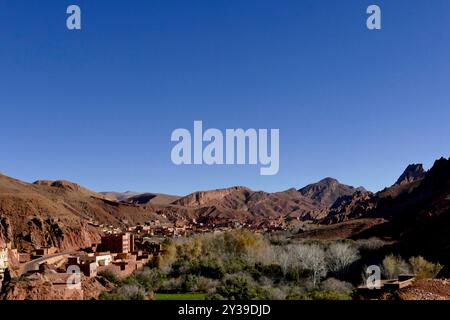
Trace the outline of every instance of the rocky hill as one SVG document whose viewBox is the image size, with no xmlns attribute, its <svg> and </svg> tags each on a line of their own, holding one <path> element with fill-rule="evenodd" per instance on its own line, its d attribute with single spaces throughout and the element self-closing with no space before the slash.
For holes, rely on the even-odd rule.
<svg viewBox="0 0 450 320">
<path fill-rule="evenodd" d="M 367 238 L 375 236 L 396 241 L 398 250 L 406 255 L 422 255 L 432 260 L 437 260 L 446 264 L 450 263 L 450 239 L 448 235 L 450 230 L 450 159 L 441 158 L 435 162 L 432 168 L 421 179 L 410 182 L 404 187 L 400 193 L 396 192 L 394 196 L 385 190 L 378 195 L 377 207 L 369 213 L 369 217 L 379 217 L 386 219 L 386 223 L 375 226 L 359 234 L 355 238 Z"/>
<path fill-rule="evenodd" d="M 251 190 L 245 187 L 236 186 L 236 187 L 206 191 L 201 191 L 195 192 L 179 199 L 172 203 L 175 205 L 192 208 L 193 207 L 199 207 L 210 206 L 218 204 L 222 205 L 229 208 L 236 209 L 244 209 L 246 201 L 252 192 Z"/>
<path fill-rule="evenodd" d="M 373 193 L 360 188 L 352 194 L 340 196 L 331 206 L 325 218 L 318 222 L 325 224 L 331 224 L 346 221 L 357 218 L 369 216 L 379 205 L 389 199 L 394 199 L 402 195 L 410 193 L 417 187 L 419 186 L 422 180 L 427 175 L 422 164 L 413 164 L 408 166 L 400 176 L 395 184 L 390 187 L 386 188 L 379 192 Z"/>
<path fill-rule="evenodd" d="M 270 193 L 238 186 L 230 188 L 195 192 L 184 197 L 179 197 L 150 193 L 137 194 L 131 193 L 97 193 L 68 181 L 50 181 L 42 180 L 31 184 L 0 175 L 0 245 L 11 241 L 20 249 L 26 249 L 32 246 L 52 245 L 65 249 L 87 246 L 98 240 L 99 232 L 95 226 L 101 224 L 125 227 L 157 218 L 164 222 L 184 221 L 217 225 L 250 224 L 256 225 L 276 221 L 282 224 L 298 221 L 310 221 L 333 226 L 329 228 L 321 228 L 313 237 L 335 238 L 339 236 L 362 238 L 378 237 L 414 245 L 415 251 L 437 256 L 439 250 L 447 252 L 450 245 L 448 234 L 450 227 L 450 196 L 449 159 L 439 159 L 430 171 L 424 172 L 422 165 L 410 165 L 394 185 L 376 193 L 345 185 L 332 178 L 327 178 L 298 190 L 293 188 L 285 191 Z M 433 244 L 427 245 L 430 240 Z"/>
<path fill-rule="evenodd" d="M 0 246 L 12 241 L 17 248 L 26 250 L 32 246 L 54 246 L 64 249 L 69 249 L 87 246 L 99 240 L 99 231 L 92 225 L 99 224 L 104 224 L 120 226 L 142 222 L 156 216 L 153 206 L 141 206 L 109 200 L 103 195 L 94 192 L 67 181 L 38 181 L 32 184 L 13 179 L 0 174 Z"/>
<path fill-rule="evenodd" d="M 376 196 L 372 193 L 367 191 L 358 191 L 352 195 L 344 196 L 339 197 L 335 202 L 330 208 L 325 217 L 321 220 L 319 222 L 323 224 L 333 224 L 367 216 L 377 205 L 377 200 Z"/>
<path fill-rule="evenodd" d="M 261 191 L 254 191 L 244 187 L 234 187 L 230 188 L 207 191 L 196 192 L 187 196 L 174 201 L 171 205 L 161 210 L 160 213 L 170 216 L 182 216 L 204 222 L 210 222 L 223 223 L 233 220 L 241 222 L 259 220 L 266 218 L 294 218 L 311 219 L 312 216 L 319 215 L 323 212 L 320 204 L 308 198 L 303 196 L 296 189 L 291 189 L 281 192 L 269 193 Z"/>
<path fill-rule="evenodd" d="M 266 218 L 282 218 L 288 221 L 292 219 L 318 221 L 327 217 L 330 207 L 341 197 L 350 197 L 356 193 L 367 193 L 363 187 L 357 188 L 339 183 L 336 179 L 327 178 L 298 190 L 293 188 L 282 192 L 269 193 L 261 191 L 254 191 L 248 188 L 238 186 L 224 189 L 196 192 L 174 201 L 170 207 L 164 209 L 160 213 L 173 215 L 180 210 L 192 218 L 209 221 L 220 219 L 248 220 Z"/>
<path fill-rule="evenodd" d="M 319 203 L 325 207 L 331 207 L 335 203 L 338 198 L 345 196 L 350 196 L 354 194 L 359 191 L 364 193 L 365 189 L 361 187 L 357 188 L 343 184 L 341 184 L 338 180 L 328 177 L 316 183 L 311 184 L 304 187 L 298 190 L 300 194 L 308 198 Z"/>
</svg>

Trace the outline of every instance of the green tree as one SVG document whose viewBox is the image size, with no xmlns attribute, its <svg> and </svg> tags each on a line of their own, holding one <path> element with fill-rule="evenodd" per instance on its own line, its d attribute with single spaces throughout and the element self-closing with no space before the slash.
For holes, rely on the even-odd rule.
<svg viewBox="0 0 450 320">
<path fill-rule="evenodd" d="M 216 293 L 222 297 L 226 299 L 233 300 L 248 300 L 267 299 L 267 292 L 263 289 L 250 281 L 244 277 L 237 276 L 227 279 L 224 284 L 216 289 Z"/>
</svg>

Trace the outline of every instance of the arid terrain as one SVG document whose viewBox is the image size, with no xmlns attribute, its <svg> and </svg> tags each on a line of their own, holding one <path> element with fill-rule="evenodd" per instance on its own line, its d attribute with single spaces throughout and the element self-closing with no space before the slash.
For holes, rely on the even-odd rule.
<svg viewBox="0 0 450 320">
<path fill-rule="evenodd" d="M 408 166 L 395 184 L 377 193 L 371 193 L 361 187 L 357 188 L 341 184 L 335 179 L 327 178 L 298 190 L 294 188 L 284 191 L 273 193 L 251 190 L 245 187 L 235 187 L 217 190 L 196 192 L 183 197 L 151 193 L 93 192 L 69 181 L 37 181 L 33 183 L 26 183 L 0 174 L 0 243 L 13 242 L 16 247 L 25 248 L 35 245 L 69 248 L 83 247 L 98 239 L 98 225 L 105 224 L 121 228 L 154 219 L 166 222 L 227 227 L 242 226 L 256 229 L 261 228 L 285 229 L 303 222 L 311 222 L 317 227 L 302 233 L 298 237 L 328 238 L 371 237 L 396 238 L 400 240 L 417 242 L 417 250 L 425 250 L 434 256 L 450 245 L 445 234 L 449 228 L 450 215 L 449 211 L 450 195 L 449 160 L 441 159 L 426 173 L 420 164 Z"/>
<path fill-rule="evenodd" d="M 306 241 L 365 241 L 372 238 L 383 243 L 383 247 L 366 256 L 362 250 L 361 264 L 375 259 L 382 259 L 383 255 L 393 254 L 409 257 L 419 256 L 443 264 L 442 276 L 449 275 L 449 270 L 444 268 L 450 264 L 450 241 L 448 235 L 450 228 L 450 159 L 441 158 L 426 172 L 420 164 L 409 165 L 400 175 L 396 183 L 376 193 L 369 192 L 362 187 L 354 187 L 342 184 L 335 179 L 327 178 L 302 188 L 270 193 L 239 186 L 216 190 L 194 192 L 186 196 L 177 196 L 154 193 L 120 192 L 95 192 L 68 181 L 53 181 L 43 180 L 27 183 L 0 174 L 0 247 L 15 248 L 15 252 L 30 253 L 39 248 L 53 247 L 65 254 L 98 244 L 104 234 L 133 231 L 140 237 L 157 236 L 167 238 L 209 233 L 216 231 L 249 230 L 258 234 L 271 235 L 288 242 L 299 243 Z M 58 277 L 60 273 L 52 271 L 39 275 L 34 275 L 25 282 L 15 280 L 9 283 L 6 297 L 19 299 L 31 296 L 40 300 L 46 293 L 46 289 L 39 285 L 29 293 L 24 292 L 35 283 L 46 284 L 46 277 Z M 448 283 L 440 280 L 418 283 L 398 293 L 398 298 L 409 299 L 447 298 Z M 100 293 L 113 287 L 105 278 L 90 278 L 83 279 L 84 297 L 97 298 Z M 10 265 L 15 266 L 12 276 L 19 276 L 27 266 L 17 263 L 17 255 L 9 257 Z M 57 288 L 60 280 L 55 279 L 53 285 Z M 65 292 L 61 291 L 58 297 L 64 297 Z"/>
</svg>

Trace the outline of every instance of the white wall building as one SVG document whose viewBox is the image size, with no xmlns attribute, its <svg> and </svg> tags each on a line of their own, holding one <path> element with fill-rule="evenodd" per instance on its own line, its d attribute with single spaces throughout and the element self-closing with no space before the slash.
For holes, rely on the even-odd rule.
<svg viewBox="0 0 450 320">
<path fill-rule="evenodd" d="M 109 254 L 103 254 L 99 255 L 95 255 L 81 256 L 80 259 L 82 263 L 94 263 L 98 266 L 107 266 L 111 263 L 112 259 L 112 256 Z"/>
</svg>

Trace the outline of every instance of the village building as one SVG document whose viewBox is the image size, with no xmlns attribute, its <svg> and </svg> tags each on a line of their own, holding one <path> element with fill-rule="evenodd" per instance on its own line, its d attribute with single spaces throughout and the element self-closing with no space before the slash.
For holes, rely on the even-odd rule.
<svg viewBox="0 0 450 320">
<path fill-rule="evenodd" d="M 93 277 L 97 275 L 98 268 L 103 267 L 107 267 L 112 263 L 113 259 L 112 255 L 108 253 L 90 253 L 90 254 L 79 256 L 72 256 L 68 257 L 67 262 L 67 266 L 72 266 L 74 265 L 79 266 L 80 270 L 85 276 L 89 277 Z"/>
<path fill-rule="evenodd" d="M 101 242 L 97 249 L 97 250 L 102 251 L 108 251 L 112 253 L 129 253 L 134 251 L 134 235 L 130 233 L 120 233 L 107 235 L 101 237 Z"/>
<path fill-rule="evenodd" d="M 80 271 L 83 272 L 84 275 L 88 277 L 93 277 L 97 276 L 98 269 L 98 265 L 94 262 L 90 262 L 92 263 L 88 263 L 82 264 L 80 266 Z"/>
<path fill-rule="evenodd" d="M 80 263 L 83 264 L 87 264 L 94 263 L 97 267 L 102 266 L 107 266 L 112 262 L 112 258 L 111 254 L 103 253 L 97 253 L 95 254 L 87 254 L 89 255 L 79 257 Z"/>
<path fill-rule="evenodd" d="M 54 247 L 43 247 L 39 248 L 36 248 L 34 251 L 33 257 L 34 255 L 35 259 L 36 257 L 40 257 L 50 255 L 57 253 L 58 249 Z"/>
</svg>

